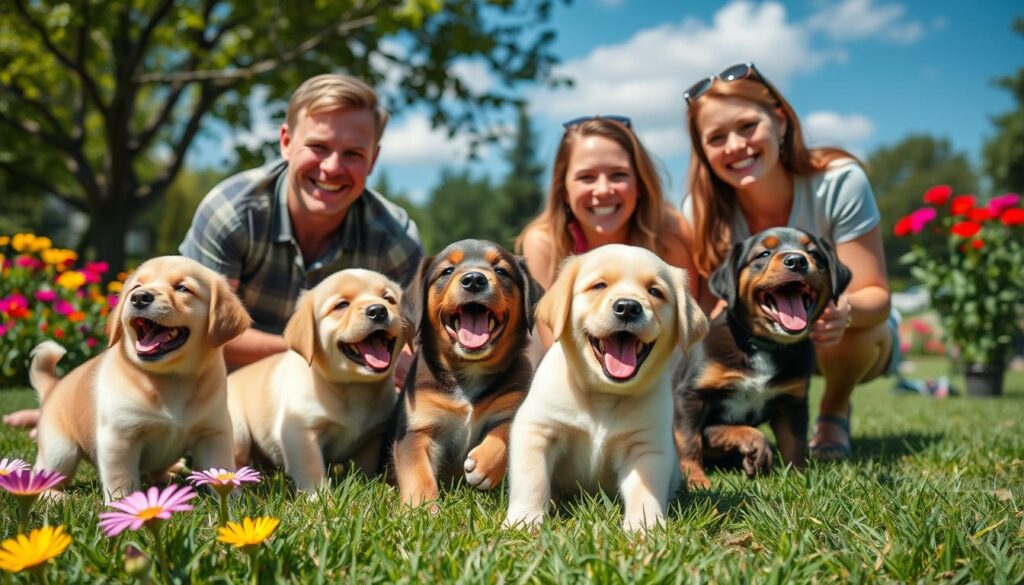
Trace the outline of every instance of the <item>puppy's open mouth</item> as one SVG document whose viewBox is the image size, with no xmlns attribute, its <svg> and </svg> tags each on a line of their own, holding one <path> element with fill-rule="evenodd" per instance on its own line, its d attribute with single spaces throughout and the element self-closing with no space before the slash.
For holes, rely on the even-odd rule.
<svg viewBox="0 0 1024 585">
<path fill-rule="evenodd" d="M 189 334 L 189 329 L 184 327 L 167 327 L 159 324 L 152 320 L 140 317 L 131 320 L 130 323 L 136 334 L 135 346 L 138 357 L 145 360 L 155 360 L 180 347 L 187 341 Z"/>
<path fill-rule="evenodd" d="M 347 343 L 339 342 L 338 345 L 344 355 L 352 361 L 375 372 L 384 372 L 391 366 L 393 352 L 397 338 L 382 330 L 378 330 L 372 333 L 364 339 L 355 343 Z"/>
<path fill-rule="evenodd" d="M 502 320 L 494 313 L 481 304 L 475 303 L 469 303 L 464 305 L 445 319 L 444 326 L 449 335 L 464 349 L 470 351 L 476 351 L 482 349 L 489 343 L 497 339 L 503 331 L 506 321 Z"/>
<path fill-rule="evenodd" d="M 792 281 L 773 288 L 760 291 L 758 300 L 761 310 L 769 317 L 781 326 L 788 333 L 794 334 L 801 333 L 809 327 L 809 318 L 811 311 L 817 300 L 817 293 L 806 284 L 799 281 Z"/>
<path fill-rule="evenodd" d="M 610 378 L 619 381 L 625 381 L 634 377 L 653 347 L 653 343 L 648 344 L 641 341 L 634 335 L 628 332 L 621 331 L 601 339 L 589 335 L 591 346 L 606 375 Z"/>
</svg>

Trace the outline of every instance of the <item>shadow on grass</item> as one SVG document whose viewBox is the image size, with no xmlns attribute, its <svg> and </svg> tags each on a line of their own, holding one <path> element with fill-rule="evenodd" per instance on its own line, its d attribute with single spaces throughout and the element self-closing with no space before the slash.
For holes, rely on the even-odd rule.
<svg viewBox="0 0 1024 585">
<path fill-rule="evenodd" d="M 906 432 L 880 436 L 856 436 L 853 443 L 854 454 L 853 458 L 854 462 L 864 462 L 871 461 L 882 464 L 889 464 L 894 463 L 906 456 L 919 453 L 944 439 L 946 435 L 937 432 L 933 433 Z"/>
</svg>

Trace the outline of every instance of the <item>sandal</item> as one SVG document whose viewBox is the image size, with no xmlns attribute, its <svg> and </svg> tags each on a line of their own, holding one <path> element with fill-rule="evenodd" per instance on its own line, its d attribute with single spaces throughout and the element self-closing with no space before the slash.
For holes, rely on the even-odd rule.
<svg viewBox="0 0 1024 585">
<path fill-rule="evenodd" d="M 832 424 L 846 432 L 846 442 L 829 440 L 823 441 L 809 447 L 811 457 L 819 462 L 838 462 L 848 460 L 852 457 L 850 419 L 833 415 L 823 414 L 817 417 L 814 425 L 825 424 Z M 852 406 L 850 411 L 852 415 Z"/>
</svg>

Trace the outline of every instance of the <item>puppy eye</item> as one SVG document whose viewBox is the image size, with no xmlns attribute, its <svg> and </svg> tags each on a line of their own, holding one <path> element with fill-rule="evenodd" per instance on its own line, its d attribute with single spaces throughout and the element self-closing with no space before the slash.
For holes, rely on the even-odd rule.
<svg viewBox="0 0 1024 585">
<path fill-rule="evenodd" d="M 765 258 L 770 256 L 772 251 L 766 250 L 764 251 L 763 251 L 754 258 L 756 259 Z"/>
<path fill-rule="evenodd" d="M 174 288 L 175 292 L 186 293 L 190 293 L 191 291 L 186 285 L 178 283 Z"/>
<path fill-rule="evenodd" d="M 442 271 L 441 274 L 443 276 L 447 276 L 451 275 L 454 271 L 454 266 L 450 266 Z"/>
<path fill-rule="evenodd" d="M 647 292 L 652 296 L 656 298 L 664 300 L 665 296 L 663 292 L 658 288 L 656 287 L 650 287 Z"/>
<path fill-rule="evenodd" d="M 385 295 L 384 294 L 383 299 L 390 304 L 394 305 L 397 304 L 397 301 L 393 296 L 389 295 Z"/>
<path fill-rule="evenodd" d="M 495 273 L 502 276 L 510 276 L 509 272 L 504 268 L 502 267 L 495 267 L 494 270 Z"/>
<path fill-rule="evenodd" d="M 336 304 L 334 308 L 336 310 L 342 310 L 346 308 L 350 305 L 349 301 L 343 299 Z"/>
<path fill-rule="evenodd" d="M 591 290 L 602 290 L 606 288 L 607 288 L 607 284 L 603 282 L 599 282 L 592 285 Z"/>
</svg>

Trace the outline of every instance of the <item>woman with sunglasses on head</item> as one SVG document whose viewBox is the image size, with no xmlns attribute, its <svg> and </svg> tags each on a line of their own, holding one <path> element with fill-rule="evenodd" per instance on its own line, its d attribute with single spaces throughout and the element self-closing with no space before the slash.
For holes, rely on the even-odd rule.
<svg viewBox="0 0 1024 585">
<path fill-rule="evenodd" d="M 661 186 L 654 163 L 634 133 L 630 119 L 624 116 L 606 115 L 576 118 L 563 124 L 565 130 L 556 153 L 548 199 L 541 214 L 525 227 L 515 241 L 515 250 L 524 256 L 532 275 L 546 290 L 554 281 L 558 267 L 567 256 L 585 252 L 605 244 L 616 243 L 640 246 L 659 254 L 668 263 L 685 267 L 690 260 L 682 240 L 683 221 L 680 213 L 664 200 Z M 553 342 L 550 331 L 538 325 L 539 336 L 544 350 Z"/>
<path fill-rule="evenodd" d="M 810 338 L 815 345 L 819 372 L 825 379 L 826 387 L 809 446 L 812 457 L 825 462 L 850 458 L 850 396 L 855 386 L 885 373 L 898 364 L 896 322 L 890 315 L 890 296 L 879 224 L 880 215 L 866 175 L 854 156 L 838 148 L 806 148 L 797 114 L 781 94 L 749 63 L 731 66 L 720 74 L 699 81 L 684 94 L 692 151 L 689 173 L 689 194 L 684 197 L 682 209 L 688 223 L 685 230 L 695 270 L 700 277 L 699 289 L 702 308 L 711 313 L 717 302 L 708 291 L 707 277 L 725 258 L 731 244 L 763 230 L 779 226 L 797 227 L 833 241 L 840 260 L 850 268 L 853 277 L 845 293 L 811 327 Z"/>
</svg>

